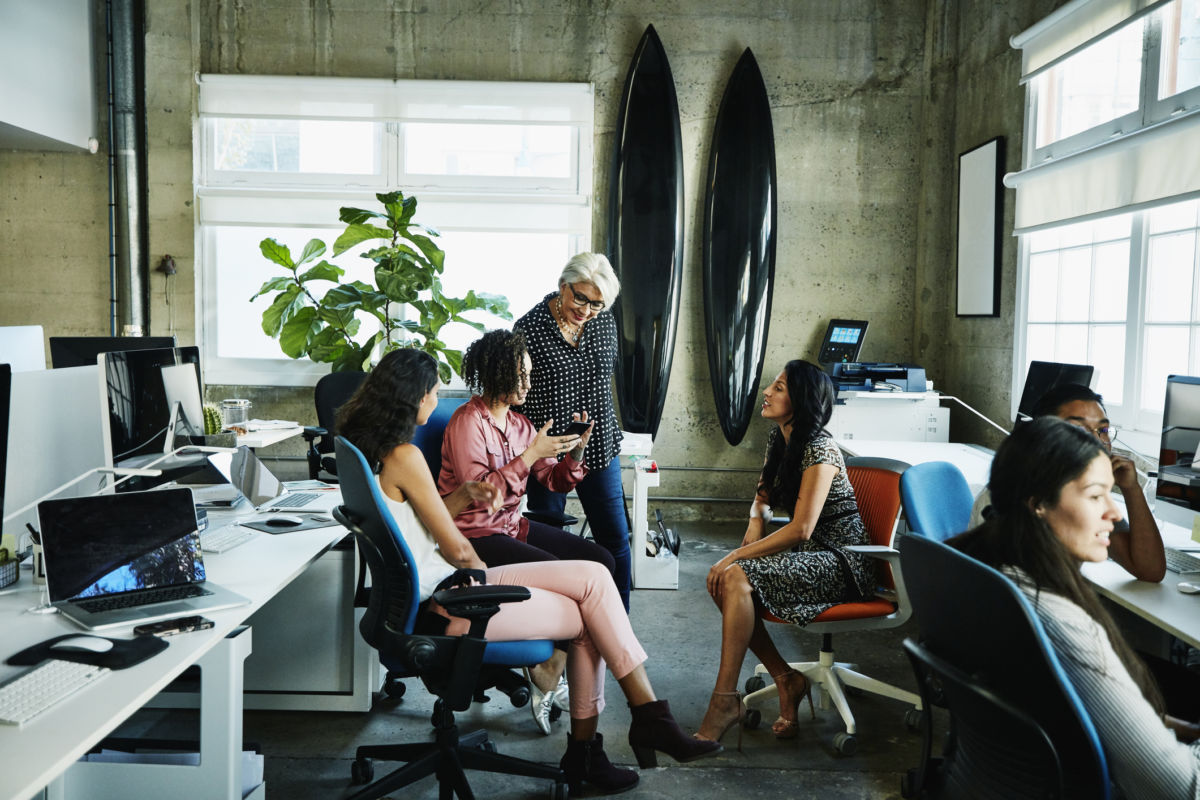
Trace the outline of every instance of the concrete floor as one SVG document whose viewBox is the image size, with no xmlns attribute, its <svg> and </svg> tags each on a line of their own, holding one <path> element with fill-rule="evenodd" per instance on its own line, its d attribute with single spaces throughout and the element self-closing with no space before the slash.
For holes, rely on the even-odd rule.
<svg viewBox="0 0 1200 800">
<path fill-rule="evenodd" d="M 641 782 L 627 797 L 718 797 L 726 793 L 759 798 L 899 798 L 901 774 L 918 762 L 921 738 L 904 727 L 905 705 L 893 700 L 864 695 L 850 698 L 859 726 L 857 755 L 837 757 L 830 742 L 843 727 L 835 711 L 819 709 L 814 723 L 803 716 L 800 737 L 791 741 L 776 741 L 768 728 L 777 708 L 763 708 L 764 726 L 744 732 L 740 752 L 736 728 L 726 735 L 724 754 L 682 766 L 661 755 L 659 768 L 641 771 Z M 634 591 L 631 612 L 634 628 L 650 655 L 646 667 L 658 696 L 669 700 L 678 721 L 690 731 L 698 727 L 714 681 L 720 642 L 720 617 L 704 590 L 704 578 L 710 566 L 741 539 L 741 523 L 681 523 L 674 526 L 682 536 L 680 589 Z M 431 700 L 419 682 L 411 680 L 401 702 L 380 698 L 368 714 L 246 711 L 245 741 L 257 744 L 266 759 L 267 797 L 294 800 L 347 797 L 354 789 L 348 780 L 356 746 L 369 743 L 424 740 L 428 735 Z M 538 733 L 528 707 L 517 709 L 495 692 L 491 703 L 475 705 L 457 718 L 463 731 L 486 727 L 500 752 L 543 762 L 557 762 L 565 746 L 566 719 L 560 720 L 549 738 Z M 899 643 L 914 632 L 911 622 L 896 630 L 840 635 L 834 640 L 840 660 L 853 660 L 867 674 L 914 691 L 916 685 Z M 605 692 L 610 704 L 599 722 L 610 758 L 623 766 L 637 766 L 625 738 L 630 714 L 611 675 Z M 549 796 L 549 782 L 472 773 L 469 777 L 477 797 L 501 800 Z M 195 718 L 190 712 L 144 711 L 117 732 L 194 736 Z M 821 638 L 789 626 L 773 625 L 771 631 L 783 653 L 794 660 L 816 660 Z M 391 796 L 408 800 L 437 797 L 436 781 L 430 777 Z M 749 655 L 741 681 L 751 675 L 756 660 Z M 383 775 L 392 765 L 378 763 L 375 775 Z"/>
</svg>

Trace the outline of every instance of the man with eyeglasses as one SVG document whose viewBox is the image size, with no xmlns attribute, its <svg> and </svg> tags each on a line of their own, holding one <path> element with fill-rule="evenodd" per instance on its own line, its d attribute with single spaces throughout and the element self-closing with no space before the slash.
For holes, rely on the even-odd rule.
<svg viewBox="0 0 1200 800">
<path fill-rule="evenodd" d="M 1033 406 L 1033 416 L 1056 416 L 1089 432 L 1100 441 L 1111 457 L 1115 483 L 1124 498 L 1125 512 L 1115 526 L 1110 539 L 1109 556 L 1137 579 L 1150 582 L 1161 582 L 1166 572 L 1164 548 L 1160 532 L 1137 479 L 1136 467 L 1128 457 L 1112 453 L 1112 442 L 1118 431 L 1108 418 L 1100 395 L 1082 384 L 1064 383 L 1051 388 Z M 972 526 L 982 521 L 989 511 L 990 498 L 985 490 L 974 506 L 982 510 L 982 515 L 973 515 Z"/>
</svg>

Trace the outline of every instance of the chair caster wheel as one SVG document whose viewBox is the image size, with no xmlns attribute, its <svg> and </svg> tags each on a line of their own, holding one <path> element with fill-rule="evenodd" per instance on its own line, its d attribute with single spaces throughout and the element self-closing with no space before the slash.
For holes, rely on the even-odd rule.
<svg viewBox="0 0 1200 800">
<path fill-rule="evenodd" d="M 485 740 L 478 745 L 478 749 L 484 752 L 491 753 L 496 753 L 497 749 L 496 744 L 490 740 Z"/>
<path fill-rule="evenodd" d="M 373 764 L 371 759 L 356 759 L 351 766 L 351 779 L 353 784 L 358 785 L 364 785 L 369 783 L 373 780 L 374 774 Z"/>
<path fill-rule="evenodd" d="M 568 800 L 569 794 L 569 786 L 565 783 L 557 782 L 551 788 L 550 796 L 551 800 Z"/>
<path fill-rule="evenodd" d="M 906 710 L 904 717 L 904 722 L 909 731 L 916 732 L 920 732 L 924 728 L 925 714 L 920 710 L 913 708 Z"/>
<path fill-rule="evenodd" d="M 857 752 L 857 740 L 855 736 L 844 732 L 835 735 L 833 739 L 833 745 L 837 753 L 842 756 L 854 756 Z"/>
<path fill-rule="evenodd" d="M 521 708 L 528 704 L 530 700 L 530 690 L 526 687 L 521 687 L 513 690 L 509 696 L 512 707 Z"/>
<path fill-rule="evenodd" d="M 405 694 L 406 690 L 406 686 L 401 680 L 389 678 L 385 682 L 383 688 L 384 693 L 389 699 L 396 700 L 400 700 Z"/>
<path fill-rule="evenodd" d="M 760 674 L 755 674 L 747 679 L 744 686 L 745 694 L 750 694 L 765 688 L 766 684 L 765 680 Z"/>
<path fill-rule="evenodd" d="M 762 716 L 760 710 L 755 708 L 751 708 L 746 710 L 742 723 L 743 728 L 752 730 L 758 728 L 761 723 Z"/>
</svg>

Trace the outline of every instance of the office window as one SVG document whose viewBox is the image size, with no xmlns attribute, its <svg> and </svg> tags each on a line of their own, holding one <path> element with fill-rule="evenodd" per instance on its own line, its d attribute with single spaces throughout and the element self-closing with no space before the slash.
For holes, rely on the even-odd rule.
<svg viewBox="0 0 1200 800">
<path fill-rule="evenodd" d="M 1158 90 L 1159 100 L 1177 95 L 1200 86 L 1200 0 L 1180 0 L 1172 4 L 1163 12 Z"/>
<path fill-rule="evenodd" d="M 260 327 L 267 298 L 247 301 L 263 281 L 282 272 L 259 253 L 259 241 L 272 236 L 298 254 L 308 240 L 317 237 L 329 246 L 325 257 L 348 272 L 342 280 L 371 280 L 371 262 L 360 257 L 370 243 L 332 259 L 332 244 L 344 227 L 337 219 L 340 206 L 377 208 L 374 193 L 399 188 L 418 199 L 417 222 L 439 230 L 438 244 L 446 253 L 443 287 L 453 297 L 472 290 L 507 295 L 515 319 L 553 289 L 565 260 L 590 245 L 592 96 L 587 85 L 202 76 L 197 204 L 200 222 L 200 275 L 201 342 L 206 377 L 213 383 L 260 385 L 310 385 L 330 367 L 286 358 Z M 441 336 L 450 346 L 462 349 L 479 334 L 468 326 L 449 326 Z M 362 339 L 376 330 L 374 318 L 362 316 Z M 511 324 L 482 313 L 475 318 L 491 327 Z"/>
</svg>

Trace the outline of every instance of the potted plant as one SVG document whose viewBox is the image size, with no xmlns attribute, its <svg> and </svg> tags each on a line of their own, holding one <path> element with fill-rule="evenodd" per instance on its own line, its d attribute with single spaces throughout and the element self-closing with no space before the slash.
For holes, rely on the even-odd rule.
<svg viewBox="0 0 1200 800">
<path fill-rule="evenodd" d="M 272 237 L 259 243 L 263 256 L 287 270 L 289 274 L 266 280 L 251 299 L 276 292 L 262 316 L 262 329 L 278 341 L 283 352 L 291 358 L 309 357 L 312 361 L 331 363 L 334 371 L 361 371 L 377 347 L 384 352 L 400 347 L 418 347 L 436 358 L 443 383 L 461 370 L 462 352 L 445 346 L 438 335 L 448 323 L 460 323 L 482 331 L 485 325 L 462 315 L 479 309 L 510 321 L 507 297 L 471 291 L 463 298 L 446 297 L 441 284 L 445 253 L 433 241 L 438 231 L 413 222 L 418 199 L 395 191 L 376 195 L 383 212 L 342 206 L 338 217 L 347 226 L 332 246 L 335 257 L 365 242 L 382 241 L 361 255 L 374 262 L 375 286 L 359 281 L 340 283 L 345 271 L 321 258 L 328 248 L 319 238 L 308 241 L 298 258 Z M 359 341 L 360 313 L 369 314 L 378 321 L 381 329 Z M 322 294 L 315 287 L 324 281 L 337 284 Z M 402 316 L 405 305 L 415 312 L 410 319 Z"/>
</svg>

